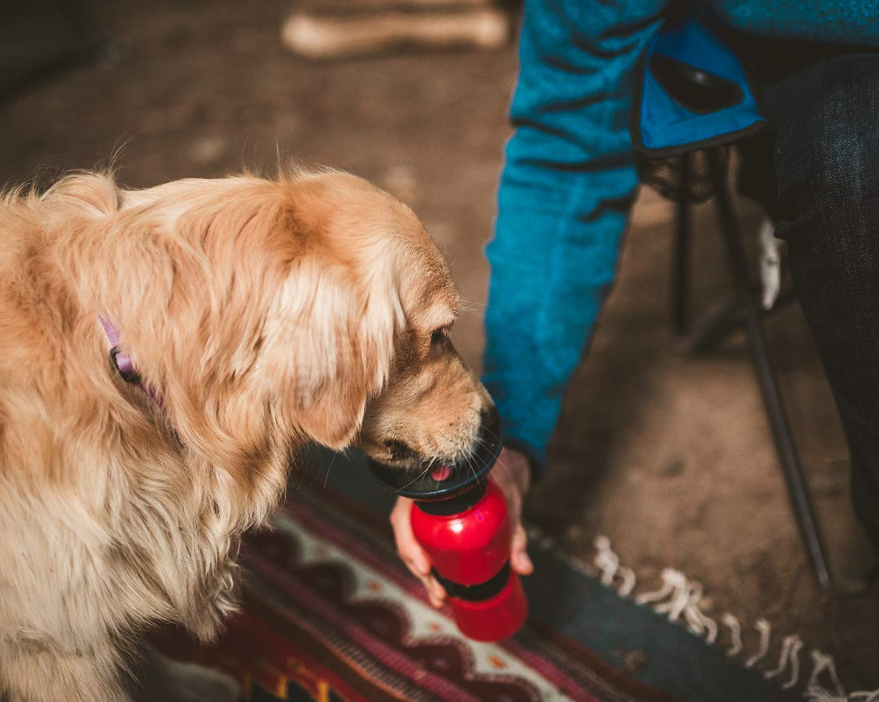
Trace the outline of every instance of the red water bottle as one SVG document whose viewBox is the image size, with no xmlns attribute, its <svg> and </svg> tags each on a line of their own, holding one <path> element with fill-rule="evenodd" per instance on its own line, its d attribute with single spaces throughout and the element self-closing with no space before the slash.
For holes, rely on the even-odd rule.
<svg viewBox="0 0 879 702">
<path fill-rule="evenodd" d="M 410 514 L 414 536 L 429 555 L 433 574 L 446 590 L 457 625 L 463 634 L 476 641 L 497 641 L 513 635 L 523 624 L 527 615 L 527 602 L 519 577 L 510 567 L 512 529 L 503 493 L 489 476 L 500 449 L 500 439 L 481 443 L 479 451 L 465 465 L 441 465 L 412 482 L 410 473 L 374 462 L 371 467 L 379 479 L 400 494 L 416 501 Z"/>
</svg>

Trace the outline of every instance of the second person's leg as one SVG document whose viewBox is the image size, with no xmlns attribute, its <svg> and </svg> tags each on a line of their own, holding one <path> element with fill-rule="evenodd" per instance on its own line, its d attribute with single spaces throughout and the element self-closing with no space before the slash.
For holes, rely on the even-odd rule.
<svg viewBox="0 0 879 702">
<path fill-rule="evenodd" d="M 779 194 L 778 236 L 787 240 L 794 283 L 834 393 L 851 450 L 854 507 L 879 553 L 879 120 L 879 56 L 843 56 L 823 61 L 765 88 L 763 108 L 776 133 L 775 164 Z"/>
</svg>

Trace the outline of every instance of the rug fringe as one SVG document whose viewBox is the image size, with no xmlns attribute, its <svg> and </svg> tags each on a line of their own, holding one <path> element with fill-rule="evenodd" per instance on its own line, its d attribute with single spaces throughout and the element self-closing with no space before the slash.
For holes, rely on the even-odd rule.
<svg viewBox="0 0 879 702">
<path fill-rule="evenodd" d="M 743 645 L 741 635 L 741 626 L 737 617 L 729 613 L 725 613 L 721 619 L 722 623 L 730 629 L 730 636 L 732 643 L 725 654 L 730 657 L 734 657 L 742 651 Z"/>
<path fill-rule="evenodd" d="M 774 670 L 765 672 L 764 675 L 767 679 L 778 677 L 786 670 L 789 664 L 791 669 L 791 677 L 789 681 L 782 684 L 782 689 L 789 689 L 794 687 L 797 683 L 799 678 L 800 666 L 798 655 L 804 644 L 802 640 L 796 635 L 789 635 L 783 639 L 779 662 L 778 666 Z"/>
<path fill-rule="evenodd" d="M 754 628 L 760 633 L 760 644 L 757 652 L 752 657 L 748 658 L 744 664 L 745 668 L 752 668 L 768 654 L 771 635 L 771 626 L 766 619 L 761 619 L 755 623 Z"/>
<path fill-rule="evenodd" d="M 716 645 L 719 629 L 717 622 L 702 611 L 705 604 L 703 586 L 676 569 L 666 568 L 661 573 L 661 584 L 657 590 L 634 594 L 637 579 L 633 570 L 622 565 L 608 538 L 599 535 L 594 541 L 596 552 L 593 563 L 601 583 L 616 590 L 621 596 L 631 598 L 639 605 L 650 605 L 655 612 L 666 615 L 669 621 L 682 623 L 692 633 L 705 639 L 709 644 Z M 879 690 L 847 693 L 838 676 L 833 656 L 812 648 L 810 655 L 812 671 L 803 688 L 804 697 L 811 702 L 879 702 Z M 764 678 L 781 680 L 787 670 L 791 671 L 788 678 L 779 685 L 784 689 L 792 689 L 800 683 L 802 668 L 800 653 L 805 644 L 798 635 L 788 635 L 783 638 L 776 668 L 763 672 Z M 757 649 L 743 664 L 748 668 L 753 668 L 766 659 L 770 650 L 772 627 L 766 619 L 760 619 L 753 625 L 760 637 Z M 740 619 L 726 612 L 719 620 L 729 631 L 730 644 L 726 650 L 726 656 L 733 657 L 740 655 L 744 648 Z M 581 561 L 576 561 L 577 568 L 594 576 Z M 822 678 L 830 684 L 829 688 L 822 684 Z M 541 537 L 542 542 L 548 541 L 545 537 Z"/>
</svg>

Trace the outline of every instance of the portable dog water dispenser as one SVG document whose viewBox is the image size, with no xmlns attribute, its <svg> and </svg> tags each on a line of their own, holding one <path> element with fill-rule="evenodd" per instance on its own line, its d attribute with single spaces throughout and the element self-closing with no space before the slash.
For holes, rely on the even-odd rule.
<svg viewBox="0 0 879 702">
<path fill-rule="evenodd" d="M 512 571 L 509 561 L 512 533 L 506 502 L 500 488 L 488 477 L 502 448 L 500 438 L 482 437 L 479 451 L 468 461 L 452 465 L 442 465 L 413 480 L 412 473 L 371 461 L 371 468 L 378 479 L 398 494 L 415 500 L 411 515 L 411 524 L 416 539 L 429 555 L 433 568 L 433 574 L 446 590 L 457 625 L 463 634 L 476 641 L 496 641 L 509 637 L 521 627 L 527 616 L 527 601 L 518 575 Z"/>
</svg>

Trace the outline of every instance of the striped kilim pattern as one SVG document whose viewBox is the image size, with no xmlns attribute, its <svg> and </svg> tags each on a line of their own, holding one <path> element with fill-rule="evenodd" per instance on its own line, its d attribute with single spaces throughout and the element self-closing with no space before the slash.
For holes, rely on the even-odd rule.
<svg viewBox="0 0 879 702">
<path fill-rule="evenodd" d="M 354 503 L 330 492 L 309 489 L 297 492 L 294 500 L 275 517 L 272 530 L 251 536 L 242 552 L 246 571 L 242 595 L 243 607 L 217 645 L 207 650 L 193 651 L 176 636 L 164 647 L 174 654 L 218 666 L 241 679 L 250 702 L 277 700 L 332 702 L 668 702 L 672 698 L 615 669 L 577 644 L 532 621 L 514 638 L 496 645 L 469 641 L 458 633 L 448 611 L 435 611 L 426 601 L 420 584 L 409 575 L 397 558 L 386 522 Z"/>
</svg>

